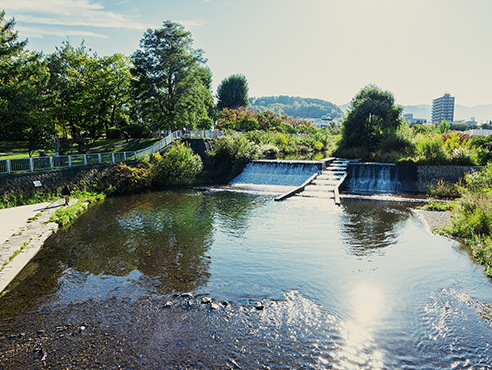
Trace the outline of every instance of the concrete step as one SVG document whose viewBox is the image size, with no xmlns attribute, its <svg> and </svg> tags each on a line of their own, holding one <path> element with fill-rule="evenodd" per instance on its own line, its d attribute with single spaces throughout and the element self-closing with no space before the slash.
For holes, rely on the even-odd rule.
<svg viewBox="0 0 492 370">
<path fill-rule="evenodd" d="M 314 180 L 334 181 L 336 181 L 340 179 L 343 175 L 329 174 L 324 174 L 323 172 L 323 174 L 316 176 L 318 177 Z"/>
<path fill-rule="evenodd" d="M 335 186 L 325 186 L 313 185 L 310 185 L 306 186 L 304 191 L 308 191 L 323 192 L 333 192 L 335 188 Z"/>
<path fill-rule="evenodd" d="M 328 185 L 335 185 L 338 183 L 339 179 L 334 178 L 332 179 L 315 179 L 311 184 L 323 186 Z"/>
<path fill-rule="evenodd" d="M 304 192 L 297 194 L 297 196 L 314 198 L 333 199 L 334 197 L 334 193 L 332 192 L 312 192 L 304 191 Z"/>
</svg>

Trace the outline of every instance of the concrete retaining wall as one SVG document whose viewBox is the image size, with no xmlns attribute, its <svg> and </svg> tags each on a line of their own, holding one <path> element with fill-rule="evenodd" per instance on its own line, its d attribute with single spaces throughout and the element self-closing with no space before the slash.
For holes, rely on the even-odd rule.
<svg viewBox="0 0 492 370">
<path fill-rule="evenodd" d="M 37 192 L 51 193 L 56 191 L 65 184 L 71 185 L 75 183 L 89 183 L 94 180 L 95 176 L 99 173 L 106 171 L 114 167 L 114 165 L 103 165 L 92 167 L 84 167 L 56 170 L 40 172 L 32 172 L 20 174 L 10 174 L 0 175 L 0 195 L 21 196 L 28 197 Z M 37 188 L 34 184 L 35 181 L 39 181 L 42 185 Z"/>
<path fill-rule="evenodd" d="M 426 193 L 428 183 L 429 184 L 436 184 L 439 180 L 443 179 L 449 183 L 457 183 L 464 178 L 465 174 L 474 171 L 480 171 L 482 167 L 478 166 L 416 166 L 416 187 L 418 192 Z"/>
</svg>

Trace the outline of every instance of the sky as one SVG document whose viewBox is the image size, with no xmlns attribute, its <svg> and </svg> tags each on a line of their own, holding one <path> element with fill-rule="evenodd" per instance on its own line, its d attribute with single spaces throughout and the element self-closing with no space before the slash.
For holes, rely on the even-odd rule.
<svg viewBox="0 0 492 370">
<path fill-rule="evenodd" d="M 213 75 L 213 93 L 223 79 L 233 74 L 242 74 L 247 78 L 250 97 L 284 95 L 323 99 L 339 105 L 346 104 L 366 85 L 374 84 L 393 93 L 398 104 L 407 105 L 431 104 L 433 99 L 448 93 L 455 97 L 456 104 L 468 107 L 492 103 L 492 27 L 490 21 L 492 14 L 492 0 L 42 0 L 0 0 L 0 8 L 5 10 L 7 19 L 15 18 L 19 39 L 28 39 L 28 49 L 50 54 L 66 40 L 76 47 L 84 40 L 87 47 L 101 56 L 117 53 L 131 55 L 138 47 L 145 30 L 161 28 L 163 21 L 170 20 L 181 24 L 191 31 L 195 48 L 202 49 Z"/>
</svg>

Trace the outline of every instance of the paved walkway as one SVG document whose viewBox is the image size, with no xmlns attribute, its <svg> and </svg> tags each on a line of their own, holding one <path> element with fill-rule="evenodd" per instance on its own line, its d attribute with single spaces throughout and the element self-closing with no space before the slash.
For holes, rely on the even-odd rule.
<svg viewBox="0 0 492 370">
<path fill-rule="evenodd" d="M 37 253 L 41 248 L 45 240 L 58 229 L 58 224 L 49 221 L 51 215 L 63 206 L 64 200 L 60 199 L 51 203 L 49 202 L 4 209 L 0 209 L 0 294 L 14 278 Z M 22 251 L 16 255 L 14 259 L 10 259 L 15 253 L 22 249 Z M 76 200 L 72 199 L 70 203 L 73 204 Z"/>
</svg>

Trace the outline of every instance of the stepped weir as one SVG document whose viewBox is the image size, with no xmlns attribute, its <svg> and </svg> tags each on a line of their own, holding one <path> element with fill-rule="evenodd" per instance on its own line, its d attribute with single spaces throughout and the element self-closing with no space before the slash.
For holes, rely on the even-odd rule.
<svg viewBox="0 0 492 370">
<path fill-rule="evenodd" d="M 279 201 L 295 195 L 299 196 L 308 197 L 328 198 L 335 199 L 335 203 L 339 203 L 338 189 L 346 176 L 347 165 L 351 161 L 332 158 L 323 160 L 315 162 L 311 161 L 272 161 L 268 160 L 258 161 L 253 161 L 247 164 L 243 172 L 231 181 L 231 185 L 247 184 L 256 185 L 277 185 L 294 187 L 294 189 L 274 200 Z"/>
<path fill-rule="evenodd" d="M 328 158 L 321 161 L 293 161 L 271 160 L 253 161 L 249 163 L 241 174 L 231 181 L 230 185 L 248 185 L 253 186 L 273 185 L 290 187 L 287 193 L 274 199 L 280 201 L 292 196 L 323 198 L 334 199 L 336 204 L 339 204 L 339 190 L 343 190 L 348 193 L 361 194 L 387 194 L 418 193 L 416 168 L 400 166 L 392 164 L 372 163 L 359 163 L 348 159 Z"/>
</svg>

